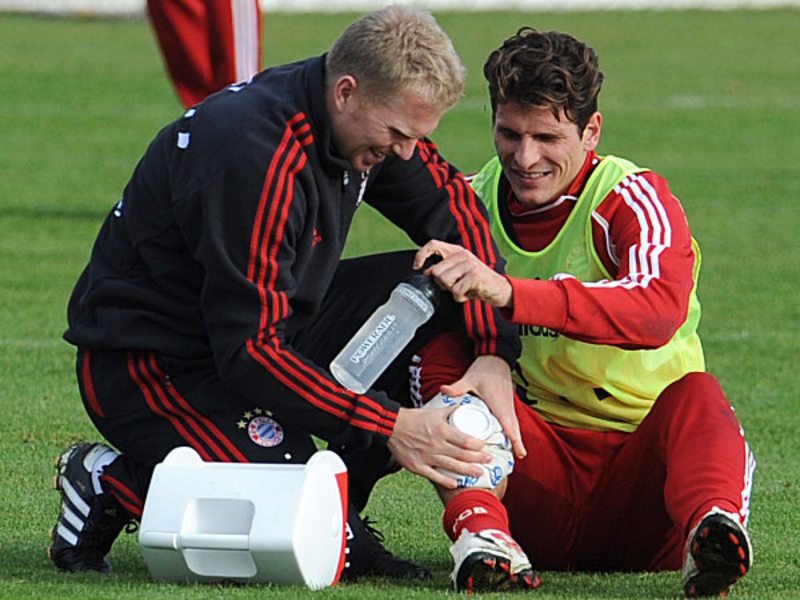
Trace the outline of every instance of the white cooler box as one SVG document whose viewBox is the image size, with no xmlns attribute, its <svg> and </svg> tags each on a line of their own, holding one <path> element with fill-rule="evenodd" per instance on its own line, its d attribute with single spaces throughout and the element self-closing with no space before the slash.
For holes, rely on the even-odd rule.
<svg viewBox="0 0 800 600">
<path fill-rule="evenodd" d="M 155 468 L 141 520 L 139 540 L 148 569 L 155 580 L 175 582 L 215 582 L 304 584 L 313 590 L 335 585 L 344 564 L 347 475 L 345 465 L 334 452 L 319 451 L 304 465 L 281 465 L 257 463 L 226 463 L 204 462 L 192 448 L 182 447 L 174 450 Z"/>
</svg>

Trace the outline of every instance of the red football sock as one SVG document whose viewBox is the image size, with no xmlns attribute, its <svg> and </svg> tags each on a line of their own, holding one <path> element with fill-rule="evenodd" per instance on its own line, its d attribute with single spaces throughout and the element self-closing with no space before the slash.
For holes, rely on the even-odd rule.
<svg viewBox="0 0 800 600">
<path fill-rule="evenodd" d="M 446 507 L 443 517 L 443 524 L 445 531 L 452 541 L 457 540 L 464 528 L 473 533 L 485 529 L 496 529 L 510 535 L 507 511 L 499 499 L 487 490 L 481 489 L 462 491 L 450 501 Z"/>
</svg>

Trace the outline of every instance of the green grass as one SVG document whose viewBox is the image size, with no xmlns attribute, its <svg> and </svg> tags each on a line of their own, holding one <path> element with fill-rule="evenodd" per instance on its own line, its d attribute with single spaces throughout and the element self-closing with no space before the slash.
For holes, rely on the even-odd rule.
<svg viewBox="0 0 800 600">
<path fill-rule="evenodd" d="M 605 129 L 600 151 L 623 154 L 664 174 L 681 200 L 705 254 L 699 294 L 705 311 L 701 329 L 710 369 L 719 377 L 740 418 L 758 459 L 751 526 L 755 552 L 754 570 L 732 591 L 731 598 L 797 598 L 800 578 L 800 469 L 797 458 L 800 412 L 797 407 L 795 362 L 799 351 L 800 239 L 799 181 L 800 69 L 797 39 L 798 9 L 751 11 L 440 14 L 438 18 L 451 35 L 470 72 L 466 96 L 444 120 L 434 137 L 446 156 L 467 171 L 475 170 L 492 154 L 488 108 L 480 69 L 487 53 L 522 24 L 565 30 L 584 38 L 598 50 L 607 81 L 601 100 Z M 89 253 L 95 233 L 155 131 L 182 111 L 168 82 L 149 27 L 142 21 L 79 20 L 0 15 L 0 415 L 0 598 L 192 598 L 313 597 L 306 589 L 158 585 L 151 582 L 133 536 L 123 536 L 111 552 L 116 572 L 109 577 L 57 574 L 44 555 L 59 500 L 50 486 L 53 458 L 71 438 L 98 438 L 81 407 L 74 380 L 72 349 L 61 340 L 67 296 Z M 446 598 L 450 565 L 438 502 L 428 484 L 405 473 L 379 483 L 367 512 L 378 519 L 392 550 L 430 564 L 436 575 L 430 584 L 403 584 L 372 580 L 313 593 L 314 598 Z M 600 575 L 545 572 L 539 598 L 680 598 L 680 577 L 677 573 Z M 265 18 L 265 63 L 274 64 L 322 52 L 354 15 L 269 15 Z M 406 246 L 409 242 L 368 209 L 361 211 L 354 227 L 349 254 Z"/>
</svg>

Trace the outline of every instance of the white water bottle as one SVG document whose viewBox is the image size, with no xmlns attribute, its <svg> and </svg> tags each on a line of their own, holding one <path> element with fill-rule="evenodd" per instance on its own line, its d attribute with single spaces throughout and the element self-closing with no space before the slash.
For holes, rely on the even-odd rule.
<svg viewBox="0 0 800 600">
<path fill-rule="evenodd" d="M 340 384 L 357 393 L 365 393 L 398 355 L 413 337 L 418 327 L 430 319 L 434 312 L 438 288 L 431 278 L 420 274 L 413 276 L 397 285 L 391 293 L 388 301 L 376 309 L 329 365 L 330 371 Z"/>
</svg>

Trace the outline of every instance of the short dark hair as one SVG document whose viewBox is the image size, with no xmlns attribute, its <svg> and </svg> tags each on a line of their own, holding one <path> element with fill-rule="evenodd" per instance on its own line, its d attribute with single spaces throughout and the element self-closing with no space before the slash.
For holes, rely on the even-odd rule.
<svg viewBox="0 0 800 600">
<path fill-rule="evenodd" d="M 484 75 L 489 84 L 493 120 L 498 104 L 513 102 L 531 106 L 549 107 L 557 118 L 562 107 L 567 118 L 576 123 L 581 133 L 597 108 L 597 100 L 604 77 L 599 69 L 597 55 L 593 49 L 569 34 L 554 31 L 542 33 L 530 27 L 522 27 L 489 56 L 484 66 Z"/>
</svg>

